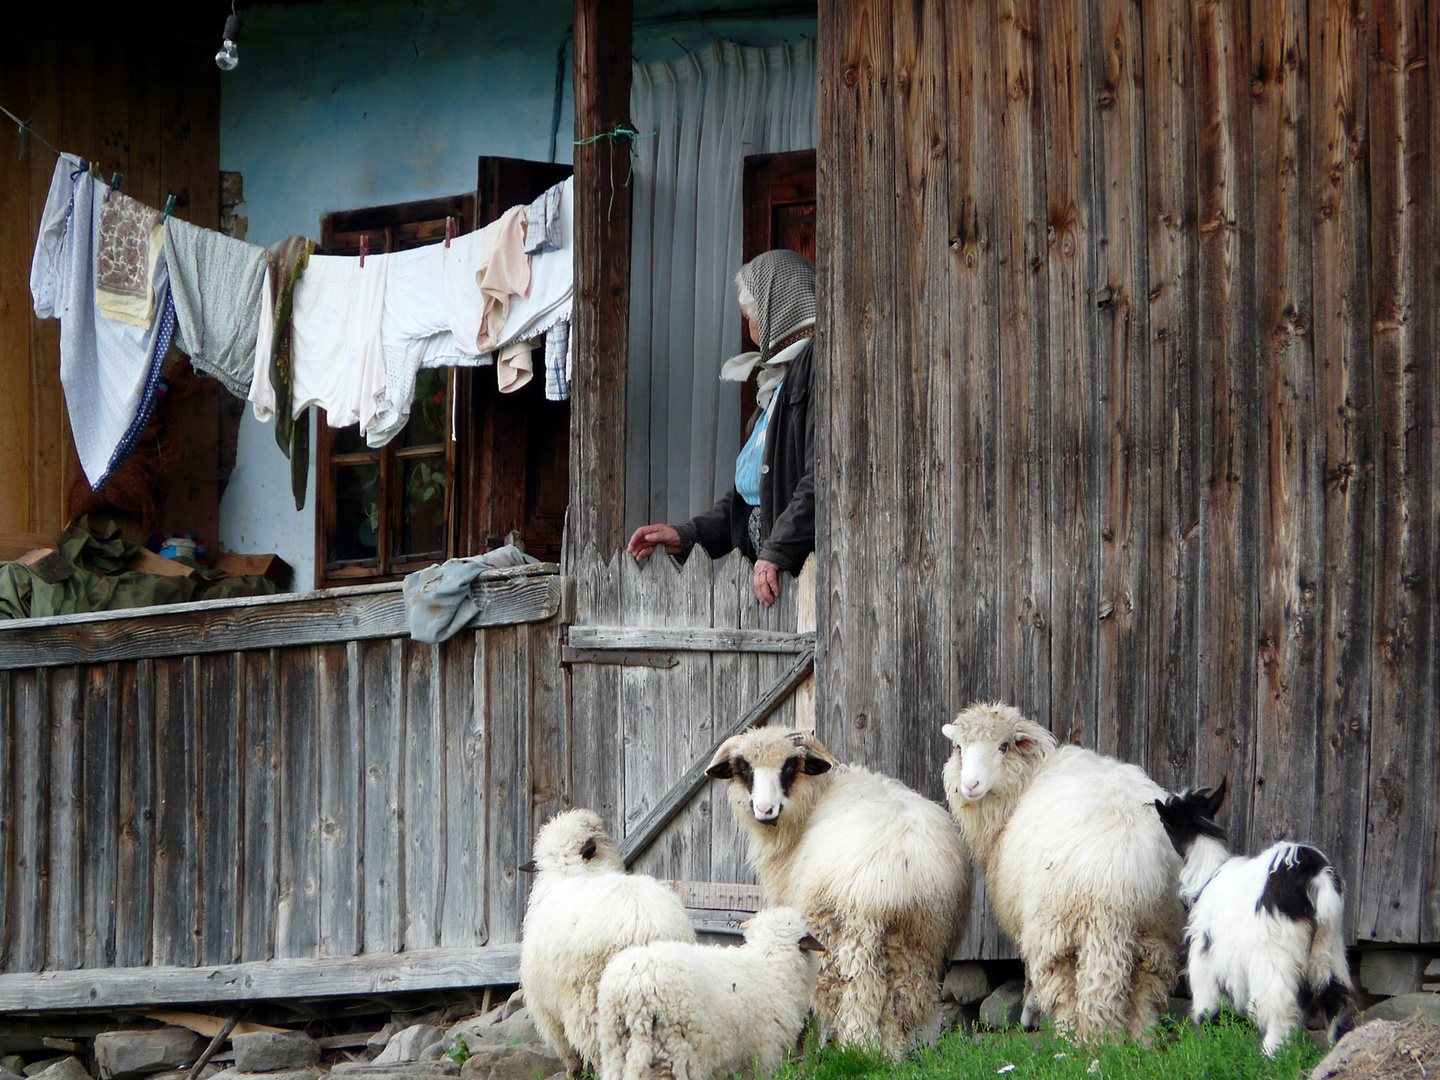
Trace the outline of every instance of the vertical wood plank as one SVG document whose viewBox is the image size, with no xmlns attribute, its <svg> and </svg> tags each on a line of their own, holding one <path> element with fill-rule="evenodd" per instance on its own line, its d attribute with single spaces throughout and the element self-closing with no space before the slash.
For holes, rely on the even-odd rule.
<svg viewBox="0 0 1440 1080">
<path fill-rule="evenodd" d="M 187 684 L 185 667 L 192 659 L 166 658 L 154 661 L 155 704 L 156 813 L 154 863 L 155 898 L 153 918 L 152 956 L 154 964 L 190 966 L 197 962 L 194 932 L 197 918 L 195 862 L 194 805 L 196 786 L 192 686 Z"/>
<path fill-rule="evenodd" d="M 278 833 L 282 825 L 279 771 L 282 754 L 279 725 L 280 708 L 276 650 L 252 650 L 244 653 L 243 778 L 244 802 L 242 880 L 246 882 L 242 904 L 241 960 L 264 960 L 276 956 L 276 910 L 279 872 L 278 857 Z"/>
<path fill-rule="evenodd" d="M 1093 245 L 1096 313 L 1095 390 L 1099 403 L 1097 426 L 1101 455 L 1097 478 L 1098 576 L 1095 617 L 1098 621 L 1096 749 L 1129 761 L 1145 762 L 1149 726 L 1164 723 L 1160 696 L 1163 631 L 1164 442 L 1164 371 L 1152 363 L 1150 344 L 1150 290 L 1147 216 L 1145 54 L 1141 8 L 1124 0 L 1097 0 L 1090 8 L 1093 99 Z"/>
<path fill-rule="evenodd" d="M 360 665 L 360 642 L 317 646 L 317 658 L 320 825 L 320 916 L 319 951 L 322 956 L 351 956 L 361 951 L 360 879 L 362 851 L 362 802 L 364 747 L 363 676 Z"/>
<path fill-rule="evenodd" d="M 1031 0 L 1002 0 L 992 41 L 999 90 L 997 160 L 1002 178 L 998 212 L 1008 225 L 1000 234 L 1000 350 L 1003 357 L 999 425 L 1000 485 L 1007 496 L 1000 501 L 1000 669 L 998 684 L 1004 697 L 1044 724 L 1050 720 L 1049 644 L 1053 621 L 1049 590 L 1050 390 L 1048 352 L 1048 254 L 1046 240 L 1046 189 L 1043 120 L 1041 102 L 1040 7 Z"/>
<path fill-rule="evenodd" d="M 621 673 L 620 721 L 622 725 L 626 799 L 624 810 L 623 835 L 628 836 L 664 794 L 674 771 L 672 718 L 668 716 L 666 688 L 677 668 L 662 672 L 639 666 L 624 666 Z M 658 551 L 642 564 L 622 554 L 620 563 L 621 613 L 622 625 L 644 627 L 672 625 L 670 609 L 678 590 L 679 569 L 673 557 Z M 635 861 L 635 870 L 663 878 L 674 878 L 678 875 L 671 848 L 658 840 Z"/>
<path fill-rule="evenodd" d="M 1096 99 L 1090 64 L 1088 0 L 1074 0 L 1045 9 L 1045 32 L 1041 34 L 1041 102 L 1043 110 L 1048 306 L 1045 329 L 1049 358 L 1049 455 L 1051 462 L 1048 491 L 1050 624 L 1048 661 L 1050 725 L 1059 740 L 1094 748 L 1097 744 L 1098 592 L 1097 542 L 1099 467 L 1096 451 L 1099 397 L 1093 216 L 1096 204 L 1092 142 Z"/>
<path fill-rule="evenodd" d="M 1147 212 L 1152 386 L 1152 402 L 1163 405 L 1164 429 L 1156 429 L 1166 449 L 1162 467 L 1164 540 L 1160 620 L 1165 629 L 1162 662 L 1161 713 L 1148 725 L 1148 744 L 1143 763 L 1162 786 L 1181 787 L 1195 783 L 1199 642 L 1197 590 L 1200 556 L 1199 401 L 1200 389 L 1198 285 L 1198 238 L 1192 223 L 1198 219 L 1195 45 L 1188 0 L 1171 0 L 1144 11 Z"/>
<path fill-rule="evenodd" d="M 30 415 L 33 408 L 30 341 L 31 325 L 28 268 L 35 233 L 16 226 L 30 220 L 30 165 L 18 160 L 19 132 L 9 121 L 0 136 L 0 218 L 8 226 L 0 232 L 0 345 L 0 374 L 8 388 L 0 403 L 0 474 L 8 479 L 0 488 L 0 532 L 30 532 L 36 466 L 30 435 Z M 0 50 L 0 90 L 9 108 L 28 116 L 30 104 L 29 43 L 12 38 Z M 30 140 L 29 159 L 50 153 Z"/>
<path fill-rule="evenodd" d="M 483 630 L 481 645 L 486 661 L 486 703 L 490 734 L 490 867 L 487 874 L 490 942 L 499 943 L 519 941 L 528 886 L 518 867 L 529 860 L 531 846 L 527 735 L 529 730 L 528 689 L 520 684 L 527 657 L 516 627 L 506 627 Z"/>
<path fill-rule="evenodd" d="M 310 957 L 317 954 L 319 941 L 319 803 L 317 754 L 318 746 L 315 718 L 317 704 L 315 648 L 294 647 L 277 650 L 279 688 L 280 806 L 284 808 L 277 825 L 279 873 L 276 908 L 276 957 Z"/>
<path fill-rule="evenodd" d="M 521 631 L 528 636 L 529 673 L 527 677 L 531 690 L 531 753 L 529 768 L 531 780 L 532 830 L 536 831 L 547 820 L 570 806 L 570 751 L 565 694 L 565 683 L 560 665 L 560 625 L 558 621 L 527 624 Z"/>
<path fill-rule="evenodd" d="M 462 632 L 444 644 L 442 651 L 445 703 L 445 742 L 442 765 L 446 771 L 446 885 L 440 939 L 445 948 L 485 945 L 488 935 L 486 901 L 489 867 L 486 844 L 488 835 L 489 785 L 487 754 L 487 719 L 485 713 L 484 659 L 477 649 L 478 632 Z"/>
<path fill-rule="evenodd" d="M 444 706 L 437 646 L 405 641 L 406 725 L 402 791 L 406 837 L 404 856 L 406 918 L 403 924 L 404 949 L 435 948 L 443 915 L 440 907 L 445 885 L 446 820 L 445 775 L 442 765 L 444 738 L 441 720 Z"/>
<path fill-rule="evenodd" d="M 1256 697 L 1256 774 L 1251 806 L 1258 838 L 1307 838 L 1316 813 L 1316 771 L 1312 755 L 1296 749 L 1325 750 L 1318 742 L 1320 614 L 1323 610 L 1323 455 L 1315 406 L 1315 372 L 1310 330 L 1313 324 L 1311 208 L 1310 39 L 1305 5 L 1291 0 L 1257 0 L 1252 4 L 1250 26 L 1252 127 L 1254 132 L 1256 280 L 1260 355 L 1262 428 L 1259 448 L 1258 683 Z"/>
<path fill-rule="evenodd" d="M 1373 624 L 1375 477 L 1371 467 L 1376 443 L 1370 327 L 1370 197 L 1368 167 L 1368 25 L 1362 0 L 1329 5 L 1310 25 L 1316 200 L 1313 216 L 1314 351 L 1317 369 L 1317 415 L 1324 456 L 1322 670 L 1318 708 L 1322 727 L 1316 797 L 1318 806 L 1347 807 L 1347 812 L 1322 814 L 1313 822 L 1314 838 L 1345 877 L 1346 928 L 1353 941 L 1361 892 L 1370 732 L 1370 642 Z"/>
<path fill-rule="evenodd" d="M 698 759 L 708 754 L 714 743 L 715 722 L 711 683 L 711 653 L 694 652 L 679 656 L 679 665 L 663 674 L 661 723 L 666 730 L 655 758 L 655 776 L 664 778 L 653 786 L 657 796 L 664 793 Z M 702 796 L 696 798 L 666 827 L 653 846 L 664 851 L 673 877 L 685 880 L 711 881 L 711 803 Z M 689 558 L 682 567 L 678 580 L 671 581 L 669 625 L 711 627 L 712 621 L 713 562 L 708 558 Z M 794 582 L 786 574 L 781 589 L 793 598 Z"/>
<path fill-rule="evenodd" d="M 602 817 L 609 832 L 616 837 L 623 835 L 623 759 L 620 723 L 620 670 L 614 665 L 574 665 L 571 673 L 572 717 L 571 732 L 572 740 L 570 784 L 574 805 L 591 808 Z M 606 561 L 592 545 L 579 556 L 574 569 L 575 625 L 616 625 L 621 617 L 619 603 L 620 562 L 628 557 L 623 552 Z M 495 871 L 493 857 L 486 873 Z"/>
<path fill-rule="evenodd" d="M 83 919 L 83 942 L 81 966 L 97 969 L 116 965 L 116 942 L 120 775 L 119 664 L 113 663 L 79 669 L 83 684 L 83 760 L 80 810 L 84 848 L 82 875 Z"/>
<path fill-rule="evenodd" d="M 65 666 L 49 672 L 48 718 L 51 739 L 50 772 L 48 894 L 46 966 L 51 969 L 74 969 L 83 965 L 85 925 L 83 861 L 85 848 L 84 817 L 84 707 L 79 669 Z"/>
<path fill-rule="evenodd" d="M 12 909 L 13 940 L 7 971 L 36 972 L 45 967 L 49 881 L 48 876 L 49 850 L 51 720 L 48 712 L 49 674 L 47 669 L 15 671 L 11 677 L 16 745 L 15 791 L 27 793 L 17 807 L 14 905 Z"/>
<path fill-rule="evenodd" d="M 1371 643 L 1371 733 L 1367 828 L 1358 933 L 1361 938 L 1383 941 L 1419 941 L 1426 868 L 1435 832 L 1434 724 L 1415 721 L 1436 715 L 1434 628 L 1436 531 L 1433 477 L 1436 433 L 1433 248 L 1428 209 L 1434 196 L 1430 143 L 1434 90 L 1428 67 L 1426 4 L 1417 0 L 1377 0 L 1373 9 L 1374 41 L 1370 54 L 1370 130 L 1372 314 L 1377 431 L 1374 625 Z"/>
<path fill-rule="evenodd" d="M 402 842 L 406 825 L 402 817 L 400 788 L 405 721 L 403 683 L 403 641 L 395 639 L 360 643 L 364 681 L 364 873 L 364 952 L 395 952 L 400 950 L 403 907 Z"/>
<path fill-rule="evenodd" d="M 726 782 L 707 782 L 700 795 L 701 800 L 708 800 L 711 819 L 711 881 L 752 883 L 755 878 L 745 859 L 747 841 L 729 806 Z M 737 720 L 760 695 L 757 657 L 753 653 L 715 653 L 712 664 L 714 718 L 722 726 Z M 752 566 L 739 551 L 732 551 L 712 567 L 712 623 L 718 628 L 739 628 L 747 594 L 753 604 Z"/>
<path fill-rule="evenodd" d="M 150 962 L 152 943 L 152 916 L 154 897 L 153 861 L 155 846 L 155 727 L 156 709 L 154 662 L 148 659 L 119 665 L 118 687 L 119 773 L 119 805 L 116 898 L 115 965 L 122 967 L 144 966 Z"/>
<path fill-rule="evenodd" d="M 197 770 L 200 782 L 198 847 L 200 870 L 200 962 L 208 964 L 234 963 L 239 959 L 240 907 L 238 897 L 251 884 L 240 877 L 242 789 L 240 785 L 240 730 L 243 659 L 239 653 L 217 653 L 196 659 L 197 691 Z"/>
<path fill-rule="evenodd" d="M 17 747 L 12 679 L 10 671 L 0 672 L 0 865 L 5 871 L 0 877 L 0 972 L 10 971 L 10 956 L 14 946 L 15 924 L 14 912 L 17 884 L 16 842 L 18 801 L 15 783 L 15 758 Z"/>
<path fill-rule="evenodd" d="M 629 119 L 633 0 L 574 0 L 575 171 L 575 246 L 576 284 L 573 325 L 576 359 L 571 402 L 570 494 L 566 546 L 573 560 L 588 543 L 609 552 L 624 545 L 626 394 L 628 344 L 631 204 L 625 178 L 628 167 L 628 145 L 607 135 Z"/>
</svg>

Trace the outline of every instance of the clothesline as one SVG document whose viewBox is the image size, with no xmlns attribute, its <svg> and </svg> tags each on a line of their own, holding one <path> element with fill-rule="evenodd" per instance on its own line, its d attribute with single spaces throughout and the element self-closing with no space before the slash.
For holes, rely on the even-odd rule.
<svg viewBox="0 0 1440 1080">
<path fill-rule="evenodd" d="M 32 136 L 58 156 L 62 153 L 59 149 L 38 134 L 31 126 L 29 121 L 22 120 L 7 108 L 0 106 L 0 112 L 2 112 L 18 125 L 21 140 L 20 157 L 23 161 L 24 151 L 24 141 L 27 137 Z"/>
</svg>

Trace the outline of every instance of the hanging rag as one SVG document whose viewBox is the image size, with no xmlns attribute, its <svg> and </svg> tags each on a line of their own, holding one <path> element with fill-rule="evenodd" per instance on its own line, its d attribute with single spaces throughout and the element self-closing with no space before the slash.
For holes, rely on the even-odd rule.
<svg viewBox="0 0 1440 1080">
<path fill-rule="evenodd" d="M 549 357 L 564 354 L 569 345 L 561 330 L 552 345 L 549 334 L 570 320 L 573 306 L 573 179 L 568 179 L 550 189 L 560 196 L 554 220 L 559 239 L 553 249 L 530 258 L 530 290 L 524 295 L 512 297 L 504 325 L 496 341 L 503 354 L 497 364 L 497 378 L 502 390 L 517 389 L 528 381 L 529 375 L 518 381 L 516 370 L 521 362 L 529 363 L 527 354 L 522 361 L 505 356 L 506 347 L 544 337 L 546 341 L 546 393 L 549 400 L 564 400 L 569 397 L 568 378 L 556 381 Z"/>
<path fill-rule="evenodd" d="M 257 337 L 263 309 L 262 292 L 266 283 L 267 261 L 265 249 L 174 218 L 167 221 L 164 242 L 177 323 L 176 345 L 190 356 L 194 369 L 218 379 L 234 397 L 246 398 L 252 385 L 256 356 Z"/>
<path fill-rule="evenodd" d="M 530 285 L 530 259 L 524 254 L 525 206 L 517 205 L 506 211 L 497 222 L 495 228 L 485 230 L 481 262 L 476 278 L 480 293 L 480 328 L 476 343 L 477 352 L 487 352 L 495 348 L 505 324 L 513 297 L 527 295 Z"/>
<path fill-rule="evenodd" d="M 325 409 L 328 426 L 336 428 L 359 424 L 363 431 L 374 421 L 377 402 L 385 390 L 385 369 L 381 337 L 383 308 L 390 255 L 368 255 L 363 266 L 356 257 L 311 255 L 303 277 L 295 285 L 291 320 L 292 348 L 292 409 L 297 418 L 305 408 L 315 404 Z"/>
<path fill-rule="evenodd" d="M 267 380 L 263 384 L 273 388 L 276 441 L 291 462 L 291 485 L 297 511 L 303 509 L 305 503 L 309 461 L 309 418 L 297 424 L 291 408 L 293 372 L 291 316 L 296 282 L 304 273 L 314 247 L 312 242 L 300 236 L 291 236 L 267 249 L 268 279 L 272 306 L 271 355 Z M 259 419 L 261 406 L 255 401 L 256 386 L 252 384 L 252 404 Z"/>
<path fill-rule="evenodd" d="M 95 253 L 95 300 L 102 316 L 147 329 L 152 324 L 155 311 L 155 268 L 164 251 L 164 227 L 159 211 L 113 189 L 99 203 L 99 236 Z"/>
<path fill-rule="evenodd" d="M 149 291 L 158 303 L 149 326 L 137 326 L 98 315 L 95 269 L 106 186 L 87 171 L 76 168 L 77 160 L 68 156 L 57 163 L 32 265 L 32 293 L 38 315 L 60 318 L 60 375 L 78 458 L 92 489 L 98 490 L 128 455 L 145 427 L 156 398 L 165 355 L 174 325 L 165 259 L 155 259 Z"/>
<path fill-rule="evenodd" d="M 411 635 L 414 640 L 432 644 L 448 640 L 481 611 L 473 598 L 471 587 L 484 571 L 537 563 L 536 559 L 510 544 L 476 557 L 449 560 L 409 574 L 403 579 L 402 590 Z"/>
<path fill-rule="evenodd" d="M 568 400 L 570 393 L 568 358 L 570 339 L 570 324 L 568 320 L 557 323 L 547 331 L 545 342 L 545 362 L 546 378 L 545 393 L 547 400 L 556 401 Z"/>
<path fill-rule="evenodd" d="M 564 244 L 560 219 L 563 182 L 555 184 L 531 203 L 527 209 L 526 241 L 525 254 L 535 255 L 558 249 Z"/>
</svg>

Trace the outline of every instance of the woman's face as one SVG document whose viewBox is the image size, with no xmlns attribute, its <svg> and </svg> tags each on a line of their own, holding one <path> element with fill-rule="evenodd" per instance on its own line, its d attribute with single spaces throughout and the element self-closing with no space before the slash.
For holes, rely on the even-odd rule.
<svg viewBox="0 0 1440 1080">
<path fill-rule="evenodd" d="M 747 312 L 746 315 L 749 335 L 752 341 L 758 345 L 760 344 L 760 330 L 757 317 L 752 313 Z"/>
</svg>

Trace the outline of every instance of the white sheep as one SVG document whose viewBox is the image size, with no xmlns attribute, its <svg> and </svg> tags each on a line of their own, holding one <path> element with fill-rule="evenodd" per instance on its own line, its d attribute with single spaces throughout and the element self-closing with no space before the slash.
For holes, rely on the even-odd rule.
<svg viewBox="0 0 1440 1080">
<path fill-rule="evenodd" d="M 622 949 L 655 941 L 693 942 L 696 934 L 677 894 L 651 877 L 628 874 L 598 814 L 579 807 L 557 815 L 537 833 L 533 862 L 522 869 L 536 873 L 524 920 L 519 978 L 527 1006 L 541 1036 L 563 1059 L 571 1076 L 579 1075 L 582 1063 L 595 1067 L 599 1062 L 600 1046 L 595 1021 L 597 987 L 606 964 Z"/>
<path fill-rule="evenodd" d="M 747 836 L 748 859 L 758 876 L 768 904 L 798 908 L 828 949 L 822 958 L 814 1003 L 823 1039 L 880 1047 L 897 1058 L 937 1004 L 940 984 L 948 957 L 962 935 L 968 914 L 970 871 L 964 843 L 943 809 L 896 781 L 855 766 L 838 765 L 813 736 L 755 728 L 720 745 L 707 771 L 711 777 L 727 779 L 731 807 Z"/>
<path fill-rule="evenodd" d="M 1251 857 L 1230 855 L 1223 830 L 1212 820 L 1225 794 L 1224 780 L 1216 790 L 1185 791 L 1155 805 L 1183 864 L 1179 878 L 1181 899 L 1191 906 L 1186 931 L 1193 1020 L 1200 1022 L 1226 999 L 1252 1017 L 1263 1032 L 1263 1053 L 1272 1055 L 1307 1013 L 1324 1023 L 1332 1043 L 1340 1032 L 1353 993 L 1342 932 L 1343 886 L 1325 855 L 1313 846 L 1280 842 Z"/>
<path fill-rule="evenodd" d="M 1017 944 L 1027 970 L 1026 1019 L 1038 1006 L 1059 1025 L 1086 1039 L 1121 1030 L 1137 1038 L 1156 1022 L 1174 979 L 1183 914 L 1176 893 L 1177 857 L 1154 810 L 1153 801 L 1166 795 L 1141 769 L 1075 746 L 1058 747 L 1053 736 L 1007 704 L 972 704 L 941 730 L 955 746 L 942 773 L 951 811 L 984 875 L 989 903 L 1002 930 Z"/>
<path fill-rule="evenodd" d="M 799 911 L 781 907 L 761 911 L 744 925 L 745 944 L 736 948 L 662 941 L 617 953 L 606 968 L 599 985 L 598 1004 L 602 1080 L 646 1080 L 654 1074 L 678 1080 L 717 1080 L 749 1068 L 753 1076 L 768 1076 L 795 1045 L 807 1015 L 818 972 L 817 955 L 824 951 Z"/>
</svg>

